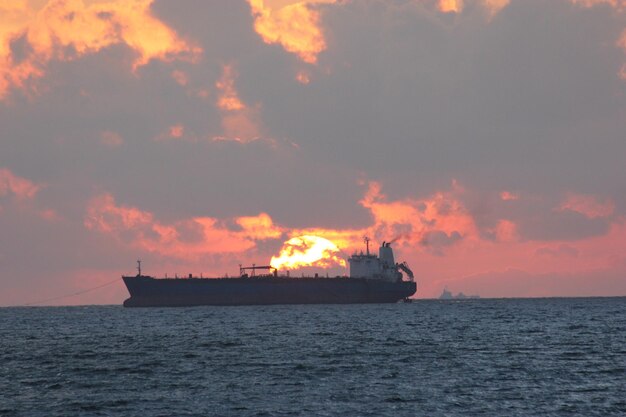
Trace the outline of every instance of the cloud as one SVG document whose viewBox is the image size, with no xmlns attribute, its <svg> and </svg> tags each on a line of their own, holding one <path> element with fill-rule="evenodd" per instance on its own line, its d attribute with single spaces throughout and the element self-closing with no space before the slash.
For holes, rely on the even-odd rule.
<svg viewBox="0 0 626 417">
<path fill-rule="evenodd" d="M 105 131 L 101 133 L 101 138 L 100 140 L 103 145 L 110 147 L 117 147 L 121 146 L 124 142 L 123 138 L 117 133 L 112 131 Z"/>
<path fill-rule="evenodd" d="M 131 64 L 133 69 L 143 66 L 153 59 L 168 60 L 179 58 L 192 59 L 201 52 L 199 48 L 186 41 L 179 38 L 174 31 L 153 16 L 150 9 L 152 0 L 111 1 L 95 3 L 87 5 L 81 0 L 50 0 L 39 10 L 32 9 L 25 1 L 18 1 L 15 5 L 9 6 L 3 5 L 1 10 L 3 29 L 0 33 L 0 97 L 4 96 L 10 87 L 24 88 L 28 81 L 43 75 L 50 60 L 68 61 L 87 54 L 91 54 L 113 45 L 124 44 L 136 54 Z M 20 48 L 10 48 L 20 43 Z"/>
<path fill-rule="evenodd" d="M 84 225 L 89 230 L 114 237 L 119 243 L 145 251 L 160 254 L 167 257 L 194 260 L 213 253 L 243 253 L 256 248 L 261 241 L 280 240 L 284 237 L 313 236 L 328 240 L 343 250 L 354 250 L 362 245 L 362 236 L 369 235 L 379 242 L 393 240 L 409 247 L 422 248 L 442 256 L 446 248 L 476 233 L 472 220 L 461 205 L 448 193 L 442 192 L 428 199 L 416 200 L 388 201 L 377 183 L 370 183 L 361 204 L 372 212 L 372 224 L 362 229 L 292 228 L 276 224 L 268 214 L 262 213 L 255 216 L 245 216 L 228 219 L 197 217 L 165 223 L 158 221 L 153 213 L 133 207 L 118 205 L 111 194 L 103 194 L 93 198 L 88 204 Z"/>
<path fill-rule="evenodd" d="M 32 199 L 42 187 L 42 186 L 22 177 L 16 175 L 6 168 L 0 168 L 0 198 L 8 196 L 10 197 L 14 197 L 19 200 Z"/>
<path fill-rule="evenodd" d="M 517 200 L 520 198 L 519 194 L 507 191 L 502 191 L 500 194 L 500 198 L 505 201 L 516 200 Z"/>
<path fill-rule="evenodd" d="M 482 0 L 482 3 L 486 10 L 487 10 L 490 17 L 491 18 L 497 14 L 503 9 L 510 3 L 510 0 Z"/>
<path fill-rule="evenodd" d="M 243 103 L 239 97 L 235 87 L 235 80 L 236 74 L 232 65 L 224 65 L 221 78 L 216 83 L 216 88 L 218 91 L 217 106 L 220 110 L 222 117 L 222 123 L 223 135 L 215 138 L 219 140 L 233 140 L 239 142 L 245 143 L 259 138 L 259 110 L 256 108 L 251 108 Z"/>
<path fill-rule="evenodd" d="M 498 221 L 495 231 L 495 236 L 498 241 L 503 242 L 510 242 L 519 239 L 519 234 L 517 225 L 513 222 L 509 220 L 503 219 Z"/>
<path fill-rule="evenodd" d="M 575 290 L 576 279 L 593 281 L 593 271 L 619 272 L 622 264 L 623 219 L 626 214 L 623 157 L 626 152 L 626 85 L 618 73 L 624 62 L 623 40 L 626 16 L 617 2 L 594 4 L 559 0 L 463 1 L 457 12 L 441 13 L 438 0 L 309 2 L 269 1 L 252 5 L 244 0 L 153 2 L 50 2 L 46 8 L 5 1 L 0 16 L 0 69 L 5 98 L 0 104 L 0 163 L 11 175 L 3 174 L 0 223 L 14 243 L 0 242 L 2 276 L 19 277 L 20 284 L 2 283 L 3 303 L 11 286 L 26 294 L 44 274 L 51 281 L 39 284 L 53 292 L 55 283 L 71 289 L 80 272 L 117 276 L 139 256 L 159 272 L 191 269 L 216 274 L 241 263 L 267 262 L 291 236 L 318 235 L 333 241 L 346 256 L 362 247 L 365 234 L 375 241 L 392 240 L 398 258 L 409 261 L 417 272 L 421 295 L 438 295 L 442 281 L 467 282 L 468 288 L 450 288 L 472 294 L 473 276 L 491 274 L 500 294 L 559 292 L 559 286 L 526 288 L 495 279 L 513 270 L 512 278 L 533 281 L 554 273 L 565 292 Z M 16 194 L 14 177 L 30 182 L 38 191 Z M 254 29 L 260 18 L 265 25 L 265 36 Z"/>
<path fill-rule="evenodd" d="M 446 246 L 464 238 L 477 237 L 477 229 L 473 218 L 463 205 L 454 195 L 464 192 L 457 184 L 452 191 L 438 192 L 428 198 L 418 200 L 410 199 L 391 201 L 383 194 L 379 183 L 371 182 L 361 204 L 371 211 L 374 220 L 376 236 L 401 236 L 400 240 L 418 242 L 426 246 Z"/>
<path fill-rule="evenodd" d="M 234 231 L 222 226 L 216 218 L 198 217 L 167 224 L 157 221 L 153 213 L 135 208 L 117 205 L 111 194 L 104 194 L 91 199 L 85 217 L 84 224 L 87 229 L 112 236 L 122 244 L 144 251 L 156 253 L 166 257 L 191 260 L 196 260 L 212 253 L 239 253 L 252 249 L 255 245 L 255 240 L 260 240 L 279 237 L 283 231 L 273 225 L 271 220 L 267 214 L 262 213 L 255 217 L 246 217 L 233 219 L 240 226 L 240 230 Z"/>
<path fill-rule="evenodd" d="M 536 254 L 542 256 L 549 256 L 554 257 L 563 256 L 576 257 L 579 255 L 579 251 L 575 248 L 568 245 L 562 244 L 555 248 L 549 247 L 541 247 L 536 250 Z"/>
<path fill-rule="evenodd" d="M 509 4 L 510 0 L 477 0 L 475 3 L 484 8 L 487 13 L 489 18 L 491 19 Z M 443 13 L 462 13 L 466 2 L 463 0 L 439 0 L 437 6 L 439 11 Z"/>
<path fill-rule="evenodd" d="M 438 6 L 440 11 L 444 13 L 450 13 L 448 12 L 458 13 L 462 12 L 464 3 L 463 4 L 463 0 L 439 0 Z"/>
<path fill-rule="evenodd" d="M 285 229 L 285 233 L 289 236 L 314 235 L 328 239 L 344 251 L 345 256 L 363 246 L 363 237 L 367 236 L 379 243 L 385 241 L 395 243 L 395 246 L 409 250 L 431 253 L 442 257 L 448 249 L 465 240 L 478 239 L 478 233 L 472 217 L 455 195 L 463 190 L 457 186 L 451 191 L 442 191 L 421 199 L 408 199 L 391 200 L 383 193 L 381 184 L 376 182 L 368 182 L 366 191 L 359 204 L 370 213 L 370 223 L 360 229 L 312 227 Z"/>
<path fill-rule="evenodd" d="M 568 193 L 563 201 L 558 208 L 559 211 L 564 211 L 568 210 L 582 214 L 591 219 L 602 217 L 607 217 L 613 214 L 615 209 L 615 204 L 610 199 L 603 201 L 599 201 L 596 196 L 572 193 Z"/>
<path fill-rule="evenodd" d="M 326 41 L 320 23 L 320 14 L 315 8 L 315 4 L 326 3 L 334 3 L 336 0 L 319 0 L 288 2 L 292 4 L 282 4 L 277 7 L 272 7 L 272 1 L 256 0 L 249 0 L 254 20 L 254 28 L 264 41 L 269 44 L 279 44 L 288 52 L 296 54 L 304 63 L 315 64 L 319 54 L 326 49 Z"/>
<path fill-rule="evenodd" d="M 573 3 L 587 8 L 593 7 L 597 5 L 608 5 L 615 8 L 619 10 L 623 10 L 626 6 L 626 2 L 622 0 L 569 0 Z"/>
</svg>

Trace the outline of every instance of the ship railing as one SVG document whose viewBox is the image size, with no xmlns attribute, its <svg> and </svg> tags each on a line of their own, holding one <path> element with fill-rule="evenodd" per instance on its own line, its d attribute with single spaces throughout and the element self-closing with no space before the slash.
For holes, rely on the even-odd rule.
<svg viewBox="0 0 626 417">
<path fill-rule="evenodd" d="M 243 277 L 249 277 L 247 276 L 255 277 L 256 275 L 256 271 L 259 270 L 267 270 L 271 271 L 271 275 L 276 276 L 278 275 L 278 269 L 270 265 L 266 265 L 258 266 L 254 264 L 250 267 L 244 267 L 240 264 L 240 276 Z M 251 271 L 251 275 L 248 275 L 247 271 Z"/>
</svg>

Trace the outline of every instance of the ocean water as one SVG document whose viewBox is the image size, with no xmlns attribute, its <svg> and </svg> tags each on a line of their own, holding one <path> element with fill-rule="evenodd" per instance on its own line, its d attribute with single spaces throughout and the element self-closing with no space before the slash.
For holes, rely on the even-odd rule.
<svg viewBox="0 0 626 417">
<path fill-rule="evenodd" d="M 449 416 L 595 416 L 626 415 L 626 298 L 592 298 L 588 299 L 509 299 L 503 300 L 417 301 L 412 304 L 170 308 L 127 309 L 117 306 L 50 308 L 0 308 L 0 416 Z"/>
</svg>

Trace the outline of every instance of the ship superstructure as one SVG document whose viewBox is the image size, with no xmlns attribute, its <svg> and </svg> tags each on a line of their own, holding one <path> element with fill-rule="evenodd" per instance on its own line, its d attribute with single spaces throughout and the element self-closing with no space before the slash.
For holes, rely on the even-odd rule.
<svg viewBox="0 0 626 417">
<path fill-rule="evenodd" d="M 406 263 L 395 263 L 393 252 L 390 243 L 384 242 L 379 249 L 379 256 L 369 253 L 369 239 L 366 238 L 366 253 L 353 254 L 348 260 L 350 268 L 349 276 L 321 277 L 316 274 L 312 277 L 292 277 L 288 275 L 279 275 L 278 271 L 270 266 L 240 267 L 240 276 L 236 278 L 200 278 L 190 275 L 186 278 L 155 278 L 142 274 L 140 262 L 137 276 L 122 276 L 131 296 L 123 305 L 127 307 L 169 306 L 289 304 L 335 304 L 358 303 L 392 303 L 408 298 L 417 291 L 413 273 Z M 268 274 L 255 275 L 257 270 L 270 270 Z"/>
<path fill-rule="evenodd" d="M 350 278 L 359 278 L 381 280 L 392 282 L 401 281 L 403 277 L 401 270 L 407 275 L 407 281 L 414 281 L 414 275 L 406 262 L 395 264 L 393 251 L 391 247 L 391 243 L 383 242 L 379 250 L 379 256 L 370 253 L 369 248 L 369 238 L 365 238 L 366 246 L 366 253 L 354 254 L 348 259 L 350 267 Z"/>
</svg>

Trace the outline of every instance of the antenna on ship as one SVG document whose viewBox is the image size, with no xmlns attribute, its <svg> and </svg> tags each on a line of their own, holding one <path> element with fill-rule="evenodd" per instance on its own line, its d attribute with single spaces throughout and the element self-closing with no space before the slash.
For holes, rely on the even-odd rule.
<svg viewBox="0 0 626 417">
<path fill-rule="evenodd" d="M 370 255 L 369 248 L 369 246 L 370 238 L 367 236 L 364 237 L 364 241 L 366 244 L 366 252 L 368 256 Z"/>
<path fill-rule="evenodd" d="M 139 276 L 143 275 L 141 273 L 141 260 L 137 260 L 138 267 L 137 265 L 138 272 L 138 276 Z"/>
</svg>

